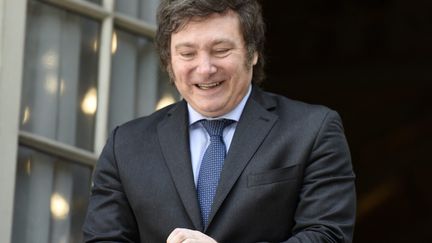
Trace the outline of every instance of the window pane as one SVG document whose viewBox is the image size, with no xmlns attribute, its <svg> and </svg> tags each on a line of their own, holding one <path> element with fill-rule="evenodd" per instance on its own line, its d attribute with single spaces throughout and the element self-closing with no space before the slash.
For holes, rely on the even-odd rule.
<svg viewBox="0 0 432 243">
<path fill-rule="evenodd" d="M 152 24 L 156 24 L 156 11 L 160 1 L 158 0 L 117 0 L 119 1 L 115 1 L 115 10 L 123 14 L 143 20 Z"/>
<path fill-rule="evenodd" d="M 155 110 L 158 110 L 177 101 L 181 98 L 174 84 L 169 81 L 169 77 L 167 73 L 168 72 L 162 71 L 164 70 L 159 69 L 159 73 L 158 92 L 157 101 L 156 105 Z"/>
<path fill-rule="evenodd" d="M 21 146 L 18 153 L 17 173 L 16 177 L 15 202 L 12 242 L 28 243 L 39 242 L 56 242 L 66 243 L 83 242 L 82 238 L 81 227 L 83 223 L 88 203 L 91 181 L 91 175 L 92 171 L 90 167 L 82 165 L 44 154 L 25 147 Z"/>
<path fill-rule="evenodd" d="M 102 0 L 83 0 L 86 1 L 91 2 L 96 4 L 101 5 Z"/>
<path fill-rule="evenodd" d="M 177 91 L 169 83 L 167 79 L 167 75 L 162 72 L 159 67 L 159 60 L 152 42 L 147 38 L 136 36 L 118 29 L 114 32 L 113 43 L 118 43 L 112 47 L 113 55 L 111 72 L 109 126 L 111 131 L 115 126 L 137 117 L 150 114 L 158 107 L 172 103 L 179 99 Z M 159 102 L 162 98 L 163 102 Z"/>
<path fill-rule="evenodd" d="M 21 129 L 88 150 L 93 150 L 95 117 L 97 102 L 97 97 L 98 47 L 100 26 L 98 22 L 71 13 L 36 1 L 29 1 L 26 36 L 21 109 Z"/>
</svg>

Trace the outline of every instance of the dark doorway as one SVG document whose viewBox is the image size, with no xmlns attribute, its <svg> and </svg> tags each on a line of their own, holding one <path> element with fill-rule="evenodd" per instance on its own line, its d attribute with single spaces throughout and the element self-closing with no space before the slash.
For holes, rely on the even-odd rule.
<svg viewBox="0 0 432 243">
<path fill-rule="evenodd" d="M 428 230 L 432 224 L 432 191 L 429 187 L 429 177 L 432 172 L 432 160 L 427 153 L 432 149 L 432 107 L 430 102 L 432 89 L 432 0 L 404 0 L 306 0 L 302 1 L 263 1 L 264 15 L 267 23 L 266 62 L 267 79 L 263 85 L 266 90 L 311 103 L 324 104 L 338 111 L 344 120 L 345 131 L 350 144 L 355 171 L 357 176 L 358 211 L 355 239 L 356 243 L 393 242 L 432 242 L 432 236 Z"/>
</svg>

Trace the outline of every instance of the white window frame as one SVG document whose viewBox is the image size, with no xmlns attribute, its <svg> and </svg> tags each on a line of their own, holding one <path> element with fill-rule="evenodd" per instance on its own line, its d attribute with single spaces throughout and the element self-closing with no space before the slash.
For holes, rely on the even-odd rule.
<svg viewBox="0 0 432 243">
<path fill-rule="evenodd" d="M 16 163 L 19 121 L 20 99 L 22 76 L 23 50 L 25 26 L 26 2 L 13 0 L 0 0 L 0 156 L 0 166 L 1 164 L 0 175 L 0 242 L 11 242 L 13 208 L 15 185 Z"/>
<path fill-rule="evenodd" d="M 100 44 L 98 70 L 98 106 L 96 115 L 94 153 L 69 145 L 63 144 L 57 141 L 19 130 L 20 105 L 23 68 L 27 6 L 27 1 L 9 0 L 0 0 L 0 156 L 0 196 L 0 242 L 11 242 L 12 233 L 13 211 L 18 146 L 22 145 L 50 155 L 56 156 L 85 165 L 94 167 L 97 159 L 106 141 L 108 121 L 111 59 L 111 41 L 115 25 L 127 31 L 154 40 L 156 29 L 155 25 L 114 11 L 115 0 L 103 0 L 101 6 L 81 0 L 39 0 L 39 1 L 95 19 L 101 23 Z"/>
</svg>

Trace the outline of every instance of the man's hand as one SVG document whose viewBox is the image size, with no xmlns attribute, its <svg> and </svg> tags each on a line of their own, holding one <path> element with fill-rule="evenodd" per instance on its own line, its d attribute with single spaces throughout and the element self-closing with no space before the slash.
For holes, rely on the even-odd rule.
<svg viewBox="0 0 432 243">
<path fill-rule="evenodd" d="M 217 243 L 215 240 L 199 231 L 181 228 L 175 228 L 171 233 L 167 239 L 167 243 Z"/>
</svg>

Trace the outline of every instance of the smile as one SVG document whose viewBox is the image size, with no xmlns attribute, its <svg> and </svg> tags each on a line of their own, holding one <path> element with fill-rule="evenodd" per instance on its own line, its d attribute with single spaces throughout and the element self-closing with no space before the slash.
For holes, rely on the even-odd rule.
<svg viewBox="0 0 432 243">
<path fill-rule="evenodd" d="M 222 82 L 216 82 L 214 83 L 210 83 L 200 84 L 196 84 L 196 88 L 197 87 L 201 89 L 206 90 L 214 88 L 222 84 Z"/>
</svg>

